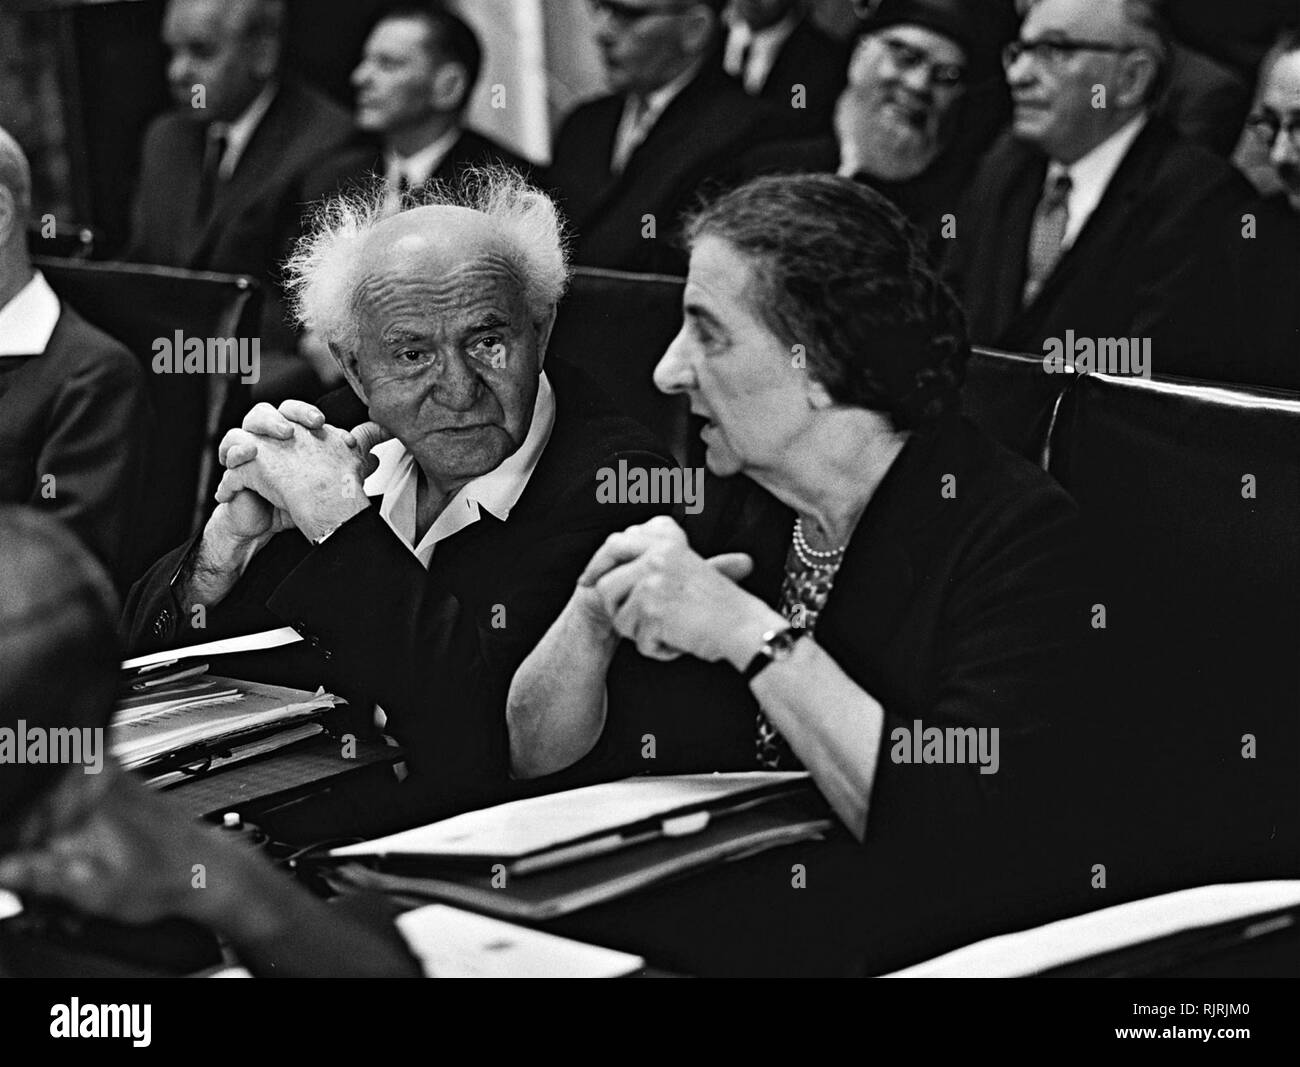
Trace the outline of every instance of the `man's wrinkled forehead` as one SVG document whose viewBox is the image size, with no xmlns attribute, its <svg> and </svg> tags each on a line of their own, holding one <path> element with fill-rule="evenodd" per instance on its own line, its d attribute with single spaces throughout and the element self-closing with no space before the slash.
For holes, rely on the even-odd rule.
<svg viewBox="0 0 1300 1067">
<path fill-rule="evenodd" d="M 1300 112 L 1300 48 L 1282 53 L 1273 60 L 1266 73 L 1263 83 L 1262 103 L 1282 113 Z"/>
<path fill-rule="evenodd" d="M 359 254 L 357 297 L 363 304 L 384 304 L 407 293 L 443 307 L 468 305 L 488 296 L 513 302 L 523 297 L 525 286 L 513 249 L 492 220 L 480 212 L 456 207 L 435 206 L 408 210 L 382 222 L 373 230 Z"/>
<path fill-rule="evenodd" d="M 164 37 L 170 36 L 184 39 L 193 36 L 220 41 L 233 40 L 244 32 L 257 5 L 244 0 L 170 0 L 164 18 Z"/>
<path fill-rule="evenodd" d="M 1027 39 L 1035 39 L 1044 35 L 1067 35 L 1091 40 L 1118 41 L 1127 23 L 1124 7 L 1125 0 L 1037 0 L 1030 9 L 1023 24 L 1021 36 Z"/>
</svg>

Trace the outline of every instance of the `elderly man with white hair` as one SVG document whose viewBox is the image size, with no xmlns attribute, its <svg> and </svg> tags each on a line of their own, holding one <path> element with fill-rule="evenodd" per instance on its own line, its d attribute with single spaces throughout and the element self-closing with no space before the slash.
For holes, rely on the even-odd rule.
<svg viewBox="0 0 1300 1067">
<path fill-rule="evenodd" d="M 323 413 L 307 404 L 258 405 L 221 446 L 228 471 L 203 534 L 158 562 L 134 589 L 127 610 L 130 639 L 137 648 L 163 648 L 290 623 L 307 640 L 240 668 L 284 683 L 328 687 L 357 705 L 378 704 L 431 795 L 425 811 L 470 807 L 500 794 L 508 782 L 503 704 L 513 671 L 560 611 L 592 551 L 614 530 L 667 509 L 667 504 L 614 503 L 598 492 L 602 469 L 671 466 L 648 432 L 611 408 L 578 373 L 543 362 L 567 272 L 558 213 L 552 201 L 506 168 L 472 173 L 459 192 L 435 192 L 426 205 L 398 212 L 380 191 L 331 203 L 287 268 L 301 322 L 323 338 L 373 422 L 351 434 L 326 423 Z"/>
</svg>

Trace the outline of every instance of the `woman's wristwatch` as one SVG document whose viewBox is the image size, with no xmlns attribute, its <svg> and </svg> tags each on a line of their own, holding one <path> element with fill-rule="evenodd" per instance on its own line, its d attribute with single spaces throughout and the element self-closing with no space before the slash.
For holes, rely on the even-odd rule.
<svg viewBox="0 0 1300 1067">
<path fill-rule="evenodd" d="M 786 659 L 792 652 L 795 644 L 808 633 L 806 628 L 787 626 L 770 630 L 763 634 L 759 650 L 742 673 L 743 680 L 748 684 L 763 670 L 772 663 Z"/>
</svg>

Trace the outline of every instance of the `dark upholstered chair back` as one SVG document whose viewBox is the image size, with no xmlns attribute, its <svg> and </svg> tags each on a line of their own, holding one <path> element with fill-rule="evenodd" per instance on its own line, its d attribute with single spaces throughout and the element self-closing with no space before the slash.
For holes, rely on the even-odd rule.
<svg viewBox="0 0 1300 1067">
<path fill-rule="evenodd" d="M 27 234 L 29 251 L 32 255 L 78 259 L 89 259 L 94 252 L 96 239 L 95 231 L 91 227 L 38 223 L 34 223 L 28 226 Z"/>
<path fill-rule="evenodd" d="M 85 318 L 135 352 L 145 370 L 154 414 L 154 426 L 145 479 L 145 500 L 133 537 L 137 570 L 187 538 L 208 509 L 217 437 L 231 420 L 241 417 L 248 406 L 248 387 L 237 378 L 202 374 L 154 374 L 155 341 L 173 340 L 178 329 L 185 338 L 256 338 L 261 296 L 254 281 L 242 276 L 193 272 L 161 267 L 40 258 L 36 262 L 54 290 Z"/>
<path fill-rule="evenodd" d="M 1005 446 L 1046 468 L 1051 430 L 1061 398 L 1074 382 L 1074 374 L 1045 374 L 1041 358 L 975 349 L 968 360 L 962 394 L 962 411 L 973 421 Z"/>
<path fill-rule="evenodd" d="M 1090 544 L 1092 601 L 1105 607 L 1105 629 L 1094 628 L 1093 662 L 1106 690 L 1104 713 L 1115 721 L 1114 755 L 1129 759 L 1128 773 L 1126 804 L 1167 822 L 1159 843 L 1173 851 L 1169 863 L 1206 861 L 1225 864 L 1223 875 L 1276 874 L 1281 857 L 1300 867 L 1300 767 L 1300 550 L 1300 396 L 1256 390 L 1086 375 L 1065 393 L 1052 434 L 1050 470 L 1080 503 Z"/>
<path fill-rule="evenodd" d="M 627 273 L 593 268 L 578 268 L 561 305 L 547 357 L 562 360 L 586 373 L 627 413 L 657 434 L 680 462 L 700 465 L 698 437 L 689 429 L 688 407 L 683 397 L 667 397 L 656 389 L 652 380 L 653 369 L 680 328 L 683 280 L 675 277 Z"/>
</svg>

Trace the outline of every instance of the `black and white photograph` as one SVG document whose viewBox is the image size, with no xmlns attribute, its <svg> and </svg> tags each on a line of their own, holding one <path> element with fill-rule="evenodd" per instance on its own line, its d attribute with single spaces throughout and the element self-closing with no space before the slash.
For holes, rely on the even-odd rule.
<svg viewBox="0 0 1300 1067">
<path fill-rule="evenodd" d="M 1052 1047 L 1275 1042 L 1289 1019 L 1270 979 L 1300 976 L 1300 2 L 1279 0 L 0 0 L 0 976 L 21 979 L 1 1010 L 9 1049 L 248 1049 L 237 1029 L 208 1035 L 205 1017 L 249 1009 L 284 1036 L 310 1003 L 211 978 L 961 978 L 959 983 L 876 983 L 863 1018 L 958 1043 L 968 1023 L 1040 1052 L 1050 1004 Z M 379 1011 L 399 1034 L 430 1011 L 380 983 L 322 984 L 310 1012 Z"/>
</svg>

